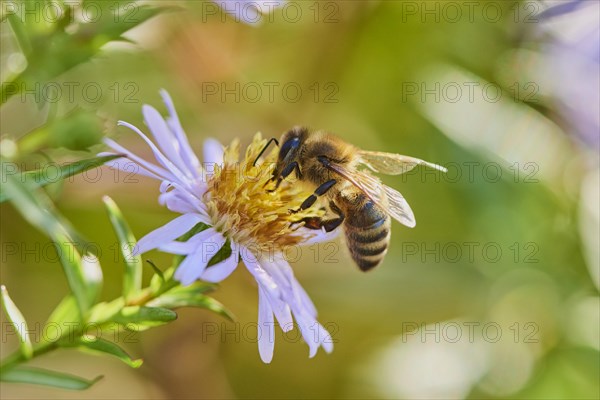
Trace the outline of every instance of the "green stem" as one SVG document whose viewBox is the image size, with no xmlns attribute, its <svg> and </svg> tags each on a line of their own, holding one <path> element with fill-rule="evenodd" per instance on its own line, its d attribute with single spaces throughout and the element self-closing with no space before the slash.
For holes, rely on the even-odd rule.
<svg viewBox="0 0 600 400">
<path fill-rule="evenodd" d="M 18 44 L 22 52 L 26 57 L 31 54 L 32 48 L 31 43 L 27 34 L 24 24 L 15 13 L 8 13 L 7 16 L 8 21 L 15 35 Z"/>
<path fill-rule="evenodd" d="M 0 365 L 0 371 L 4 371 L 13 367 L 28 360 L 20 351 L 17 351 L 8 356 Z M 42 355 L 57 348 L 58 348 L 58 342 L 47 342 L 41 344 L 34 347 L 32 358 Z"/>
<path fill-rule="evenodd" d="M 9 80 L 1 84 L 0 95 L 0 105 L 4 104 L 13 96 L 21 93 L 24 87 L 26 87 L 24 78 L 22 73 Z"/>
<path fill-rule="evenodd" d="M 42 127 L 31 132 L 26 135 L 17 142 L 18 144 L 19 152 L 22 154 L 29 154 L 34 152 L 44 147 L 44 145 L 48 143 L 50 132 L 46 127 Z"/>
<path fill-rule="evenodd" d="M 152 292 L 151 288 L 146 288 L 140 291 L 138 295 L 129 300 L 125 305 L 132 306 L 140 306 L 145 304 L 157 297 L 174 288 L 179 284 L 177 281 L 171 279 L 164 282 L 156 292 Z"/>
</svg>

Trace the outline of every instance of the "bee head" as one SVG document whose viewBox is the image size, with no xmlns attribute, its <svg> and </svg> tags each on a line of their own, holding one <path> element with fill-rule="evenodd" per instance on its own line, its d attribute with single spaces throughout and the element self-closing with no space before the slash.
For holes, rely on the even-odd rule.
<svg viewBox="0 0 600 400">
<path fill-rule="evenodd" d="M 309 132 L 307 128 L 297 126 L 288 131 L 281 137 L 280 144 L 280 148 L 277 161 L 271 180 L 273 181 L 277 181 L 277 185 L 294 170 L 299 174 L 298 158 L 299 158 L 301 148 Z"/>
<path fill-rule="evenodd" d="M 292 162 L 297 158 L 299 150 L 304 140 L 308 134 L 307 128 L 297 126 L 286 132 L 282 137 L 280 141 L 281 145 L 278 157 L 278 165 L 286 161 L 288 163 Z"/>
</svg>

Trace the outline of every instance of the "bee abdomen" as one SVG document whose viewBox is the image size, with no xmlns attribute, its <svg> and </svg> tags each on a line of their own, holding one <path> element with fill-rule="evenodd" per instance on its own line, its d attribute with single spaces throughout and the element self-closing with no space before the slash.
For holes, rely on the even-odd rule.
<svg viewBox="0 0 600 400">
<path fill-rule="evenodd" d="M 388 248 L 390 237 L 391 220 L 389 216 L 378 207 L 372 203 L 366 205 L 361 211 L 353 216 L 347 216 L 344 225 L 347 244 L 353 259 L 362 271 L 367 271 L 379 265 L 383 260 Z"/>
</svg>

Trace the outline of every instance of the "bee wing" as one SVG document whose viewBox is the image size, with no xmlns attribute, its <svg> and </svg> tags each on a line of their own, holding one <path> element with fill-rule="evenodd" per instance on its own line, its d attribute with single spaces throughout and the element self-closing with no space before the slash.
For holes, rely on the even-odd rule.
<svg viewBox="0 0 600 400">
<path fill-rule="evenodd" d="M 368 196 L 374 202 L 381 207 L 395 219 L 404 225 L 413 228 L 416 224 L 414 215 L 409 205 L 402 195 L 397 191 L 385 185 L 377 178 L 365 172 L 356 170 L 351 171 L 335 163 L 328 163 L 327 167 L 338 173 Z"/>
<path fill-rule="evenodd" d="M 418 165 L 424 165 L 443 172 L 447 172 L 447 169 L 439 165 L 416 158 L 398 154 L 382 152 L 368 151 L 362 150 L 358 153 L 363 164 L 375 172 L 391 175 L 397 175 L 402 174 L 411 170 Z"/>
</svg>

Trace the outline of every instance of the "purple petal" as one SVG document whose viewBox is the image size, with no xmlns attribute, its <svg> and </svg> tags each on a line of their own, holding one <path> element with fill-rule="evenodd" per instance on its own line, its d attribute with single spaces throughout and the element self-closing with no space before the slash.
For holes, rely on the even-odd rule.
<svg viewBox="0 0 600 400">
<path fill-rule="evenodd" d="M 180 189 L 176 189 L 161 194 L 159 197 L 159 203 L 162 205 L 166 205 L 169 210 L 183 214 L 188 213 L 195 213 L 206 214 L 206 210 L 203 203 L 197 199 L 192 200 L 189 196 L 184 195 Z M 210 224 L 207 216 L 207 220 L 202 222 Z"/>
<path fill-rule="evenodd" d="M 270 363 L 273 357 L 274 343 L 274 324 L 273 313 L 266 294 L 260 285 L 259 287 L 258 310 L 258 329 L 259 339 L 258 337 L 259 352 L 261 359 L 264 363 Z"/>
<path fill-rule="evenodd" d="M 248 248 L 244 246 L 240 246 L 240 255 L 250 273 L 254 276 L 258 283 L 262 284 L 264 288 L 270 291 L 274 291 L 274 294 L 277 298 L 278 292 L 278 287 L 277 285 L 270 276 L 261 266 L 258 261 L 258 257 Z"/>
<path fill-rule="evenodd" d="M 203 183 L 195 181 L 193 181 L 184 186 L 176 182 L 171 183 L 173 186 L 180 190 L 180 194 L 185 197 L 187 197 L 189 201 L 199 201 L 203 206 L 204 202 L 202 198 L 208 188 L 208 186 Z"/>
<path fill-rule="evenodd" d="M 229 258 L 217 264 L 206 269 L 201 278 L 205 281 L 210 282 L 216 283 L 221 281 L 228 277 L 236 268 L 239 263 L 239 253 L 232 248 L 232 253 Z"/>
<path fill-rule="evenodd" d="M 314 304 L 306 292 L 296 279 L 293 283 L 293 288 L 294 294 L 297 298 L 302 307 L 306 310 L 306 312 L 314 318 L 317 316 L 317 312 L 316 308 Z"/>
<path fill-rule="evenodd" d="M 311 358 L 315 356 L 319 347 L 323 347 L 326 352 L 330 353 L 333 349 L 333 341 L 328 331 L 319 323 L 315 319 L 303 314 L 295 314 L 296 320 L 305 341 L 309 346 L 309 357 Z"/>
<path fill-rule="evenodd" d="M 570 13 L 574 11 L 583 4 L 583 0 L 572 0 L 570 1 L 564 2 L 554 6 L 548 8 L 540 13 L 536 16 L 538 20 L 549 19 L 553 18 L 557 16 L 566 14 Z"/>
<path fill-rule="evenodd" d="M 223 239 L 222 235 L 211 228 L 208 228 L 196 234 L 186 241 L 185 242 L 179 241 L 174 241 L 162 244 L 159 248 L 159 250 L 173 254 L 186 255 L 194 253 L 205 243 L 208 243 L 203 247 L 207 247 L 216 245 Z"/>
<path fill-rule="evenodd" d="M 204 141 L 203 150 L 203 160 L 204 164 L 210 166 L 214 171 L 215 164 L 220 166 L 223 162 L 224 156 L 224 152 L 222 144 L 215 139 L 209 138 Z"/>
<path fill-rule="evenodd" d="M 259 302 L 268 303 L 271 320 L 274 314 L 283 330 L 287 331 L 293 328 L 292 314 L 300 329 L 303 338 L 309 347 L 309 356 L 314 357 L 319 347 L 323 347 L 328 353 L 334 349 L 331 337 L 325 328 L 316 321 L 316 310 L 311 300 L 295 278 L 292 269 L 281 255 L 275 255 L 275 260 L 260 260 L 246 247 L 240 246 L 240 254 L 247 268 L 255 278 L 259 286 Z M 259 315 L 261 306 L 259 303 Z"/>
<path fill-rule="evenodd" d="M 153 173 L 141 166 L 137 163 L 126 158 L 120 158 L 109 161 L 104 164 L 105 165 L 112 168 L 123 171 L 129 174 L 133 174 L 146 176 L 158 180 L 162 180 L 163 178 Z M 106 152 L 102 152 L 97 154 L 97 156 L 115 155 L 115 153 Z"/>
<path fill-rule="evenodd" d="M 142 254 L 148 251 L 156 248 L 166 243 L 170 242 L 184 234 L 194 227 L 197 223 L 202 222 L 203 218 L 197 214 L 185 214 L 178 217 L 159 228 L 149 233 L 141 239 L 140 239 L 135 247 L 133 254 L 136 255 Z"/>
<path fill-rule="evenodd" d="M 308 321 L 305 316 L 301 315 L 295 313 L 296 320 L 304 340 L 309 347 L 309 357 L 311 358 L 315 356 L 319 347 L 320 347 L 320 342 L 318 336 L 318 328 L 315 324 L 319 324 L 315 321 Z M 314 329 L 317 328 L 317 330 Z"/>
<path fill-rule="evenodd" d="M 315 319 L 317 315 L 317 310 L 309 296 L 295 277 L 292 269 L 285 259 L 279 258 L 276 266 L 281 273 L 286 276 L 286 278 L 290 284 L 293 297 L 298 308 L 302 308 L 310 315 Z"/>
<path fill-rule="evenodd" d="M 273 313 L 274 313 L 278 323 L 283 331 L 287 332 L 293 329 L 293 320 L 291 311 L 290 307 L 283 299 L 274 297 L 271 292 L 265 290 L 266 296 L 268 297 Z"/>
<path fill-rule="evenodd" d="M 247 268 L 254 277 L 259 285 L 264 289 L 273 310 L 282 328 L 286 329 L 291 326 L 292 321 L 289 306 L 284 302 L 280 287 L 270 274 L 266 270 L 262 268 L 257 258 L 248 248 L 241 246 L 240 249 L 240 254 Z"/>
<path fill-rule="evenodd" d="M 330 335 L 324 327 L 318 323 L 316 319 L 317 311 L 312 302 L 302 287 L 296 279 L 290 266 L 284 258 L 276 256 L 274 266 L 266 263 L 261 264 L 274 278 L 281 287 L 285 286 L 285 290 L 281 290 L 285 300 L 290 306 L 303 335 L 305 341 L 309 344 L 311 357 L 315 355 L 320 345 L 328 352 L 332 351 L 333 345 Z"/>
<path fill-rule="evenodd" d="M 322 328 L 325 333 L 324 337 L 321 343 L 321 345 L 323 348 L 328 354 L 332 352 L 334 347 L 332 338 L 328 331 L 323 327 Z"/>
<path fill-rule="evenodd" d="M 170 96 L 166 90 L 162 89 L 160 93 L 171 117 L 167 119 L 167 123 L 175 135 L 179 143 L 181 157 L 195 177 L 200 179 L 201 173 L 201 169 L 199 161 L 192 149 L 185 133 L 181 125 L 172 100 Z"/>
<path fill-rule="evenodd" d="M 241 255 L 245 265 L 254 276 L 258 284 L 263 287 L 267 296 L 273 311 L 281 328 L 286 332 L 293 328 L 293 321 L 289 305 L 284 298 L 291 296 L 291 287 L 287 285 L 290 289 L 289 296 L 283 292 L 287 291 L 285 282 L 276 280 L 277 276 L 268 272 L 273 269 L 273 265 L 267 260 L 259 262 L 257 257 L 250 253 L 248 248 L 242 247 Z"/>
<path fill-rule="evenodd" d="M 187 256 L 183 262 L 179 266 L 174 275 L 175 279 L 181 282 L 181 284 L 185 286 L 192 283 L 201 277 L 205 270 L 208 263 L 215 254 L 220 250 L 226 240 L 224 238 L 221 242 L 216 236 L 218 235 L 213 235 L 211 239 L 207 242 L 202 242 L 197 251 Z M 223 237 L 219 234 L 220 237 Z"/>
<path fill-rule="evenodd" d="M 279 265 L 282 261 L 278 258 L 274 258 L 276 259 L 271 262 L 264 260 L 260 262 L 260 266 L 264 269 L 276 284 L 276 285 L 282 289 L 291 290 L 291 285 L 285 274 L 283 274 L 281 270 Z"/>
<path fill-rule="evenodd" d="M 174 180 L 184 183 L 187 181 L 181 178 L 184 178 L 184 173 L 168 159 L 148 137 L 135 126 L 124 121 L 118 121 L 118 125 L 127 127 L 137 133 L 148 145 L 151 149 L 156 159 L 161 165 L 172 173 L 175 178 Z"/>
<path fill-rule="evenodd" d="M 165 156 L 190 178 L 194 177 L 186 164 L 182 161 L 178 149 L 179 145 L 173 133 L 169 128 L 160 113 L 154 108 L 148 105 L 143 105 L 142 110 L 145 121 L 152 134 Z"/>
<path fill-rule="evenodd" d="M 175 176 L 168 171 L 145 160 L 126 149 L 111 139 L 107 138 L 102 139 L 106 145 L 110 147 L 118 153 L 124 154 L 130 159 L 143 166 L 148 170 L 152 172 L 161 177 L 161 179 L 170 180 L 174 180 Z"/>
</svg>

